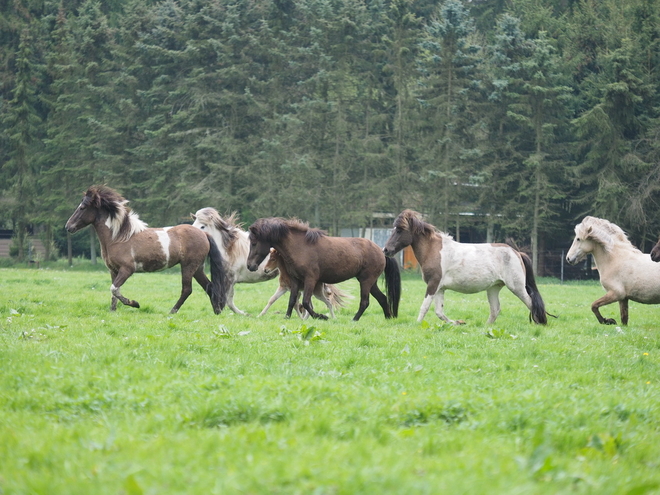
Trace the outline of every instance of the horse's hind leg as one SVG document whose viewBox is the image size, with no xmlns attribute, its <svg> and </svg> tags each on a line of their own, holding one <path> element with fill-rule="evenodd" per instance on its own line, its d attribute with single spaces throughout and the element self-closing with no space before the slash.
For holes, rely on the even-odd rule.
<svg viewBox="0 0 660 495">
<path fill-rule="evenodd" d="M 177 313 L 180 308 L 190 295 L 192 292 L 192 280 L 194 275 L 199 284 L 199 277 L 200 278 L 198 273 L 201 268 L 203 271 L 203 265 L 200 265 L 193 273 L 190 266 L 184 266 L 182 263 L 181 267 L 182 281 L 182 289 L 180 297 L 170 312 L 172 314 Z M 204 286 L 201 282 L 200 285 Z"/>
<path fill-rule="evenodd" d="M 204 271 L 204 266 L 203 261 L 194 273 L 193 276 L 197 282 L 204 290 L 211 300 L 213 305 L 213 287 L 212 283 L 206 275 Z M 176 313 L 185 300 L 185 297 L 182 302 L 181 299 L 170 312 L 172 313 Z M 182 264 L 182 281 L 184 276 L 183 273 L 184 269 Z M 191 284 L 190 290 L 192 293 L 192 282 Z"/>
<path fill-rule="evenodd" d="M 111 290 L 111 311 L 116 311 L 118 299 L 117 298 Z M 114 281 L 117 276 L 117 272 L 115 271 L 111 271 L 111 281 L 114 285 Z"/>
<path fill-rule="evenodd" d="M 489 302 L 490 310 L 490 315 L 487 324 L 491 324 L 494 323 L 500 312 L 501 306 L 500 308 L 499 293 L 502 287 L 503 286 L 493 286 L 487 289 L 487 297 Z M 531 307 L 531 300 L 530 305 Z"/>
<path fill-rule="evenodd" d="M 627 325 L 628 323 L 629 312 L 628 311 L 628 300 L 627 298 L 620 301 L 619 302 L 620 309 L 620 313 L 622 325 Z"/>
<path fill-rule="evenodd" d="M 314 278 L 310 278 L 305 281 L 302 302 L 302 306 L 309 314 L 312 318 L 319 319 L 327 320 L 328 318 L 326 315 L 317 313 L 314 310 L 311 302 L 311 298 L 316 286 L 319 281 L 312 279 Z"/>
<path fill-rule="evenodd" d="M 130 306 L 136 308 L 140 307 L 139 302 L 125 298 L 120 292 L 120 288 L 125 282 L 133 273 L 133 271 L 129 269 L 125 268 L 121 268 L 114 277 L 113 282 L 111 286 L 111 293 L 113 297 L 112 305 L 111 306 L 111 310 L 116 310 L 116 298 L 120 301 L 125 305 Z"/>
<path fill-rule="evenodd" d="M 392 318 L 392 316 L 388 302 L 387 297 L 379 288 L 376 281 L 372 286 L 370 290 L 370 294 L 375 298 L 380 305 L 383 310 L 385 318 L 388 319 Z"/>
</svg>

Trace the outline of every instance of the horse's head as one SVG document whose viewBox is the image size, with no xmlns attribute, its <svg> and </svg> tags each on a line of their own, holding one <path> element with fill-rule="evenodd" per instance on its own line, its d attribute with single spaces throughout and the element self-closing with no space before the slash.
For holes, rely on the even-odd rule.
<svg viewBox="0 0 660 495">
<path fill-rule="evenodd" d="M 384 254 L 389 257 L 393 256 L 402 249 L 412 244 L 415 235 L 425 232 L 425 223 L 419 219 L 419 214 L 411 210 L 404 210 L 394 221 L 392 232 L 383 249 Z"/>
<path fill-rule="evenodd" d="M 654 246 L 652 249 L 650 254 L 651 258 L 654 262 L 660 262 L 660 239 Z"/>
<path fill-rule="evenodd" d="M 264 266 L 263 270 L 265 274 L 269 274 L 275 271 L 278 267 L 278 263 L 280 258 L 278 252 L 274 248 L 270 248 L 270 254 L 268 260 Z"/>
<path fill-rule="evenodd" d="M 249 240 L 250 248 L 247 260 L 247 268 L 251 271 L 256 271 L 259 266 L 270 252 L 270 248 L 274 246 L 280 241 L 282 237 L 288 234 L 289 230 L 285 223 L 280 219 L 272 218 L 258 220 L 249 227 Z"/>
<path fill-rule="evenodd" d="M 594 232 L 594 227 L 590 221 L 591 217 L 586 217 L 584 221 L 575 227 L 575 238 L 566 256 L 566 259 L 569 264 L 574 265 L 584 260 L 587 255 L 593 252 L 596 244 L 593 236 Z"/>
<path fill-rule="evenodd" d="M 66 231 L 72 234 L 94 222 L 97 216 L 99 203 L 98 199 L 98 195 L 95 189 L 90 188 L 85 194 L 80 204 L 65 224 Z"/>
</svg>

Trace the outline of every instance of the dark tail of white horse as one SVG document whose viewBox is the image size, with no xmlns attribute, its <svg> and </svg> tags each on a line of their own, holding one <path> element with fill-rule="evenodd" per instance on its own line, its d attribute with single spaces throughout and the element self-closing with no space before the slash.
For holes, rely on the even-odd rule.
<svg viewBox="0 0 660 495">
<path fill-rule="evenodd" d="M 526 290 L 531 299 L 532 306 L 531 309 L 531 319 L 538 324 L 547 324 L 547 315 L 544 302 L 537 287 L 533 271 L 532 261 L 529 256 L 524 253 L 520 252 L 523 262 L 526 274 Z"/>
<path fill-rule="evenodd" d="M 207 237 L 210 243 L 209 255 L 211 272 L 211 282 L 210 286 L 207 290 L 209 294 L 215 314 L 220 314 L 227 302 L 228 282 L 228 278 L 227 273 L 222 255 L 214 239 L 207 233 Z"/>
</svg>

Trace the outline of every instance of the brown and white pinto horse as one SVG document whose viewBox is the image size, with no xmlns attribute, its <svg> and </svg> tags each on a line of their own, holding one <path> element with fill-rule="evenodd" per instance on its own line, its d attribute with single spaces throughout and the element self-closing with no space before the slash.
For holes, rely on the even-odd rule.
<svg viewBox="0 0 660 495">
<path fill-rule="evenodd" d="M 536 285 L 529 257 L 506 244 L 471 244 L 455 242 L 448 234 L 437 231 L 434 226 L 422 221 L 419 214 L 411 210 L 405 210 L 394 220 L 394 228 L 383 250 L 387 256 L 392 256 L 405 247 L 410 245 L 421 266 L 423 279 L 427 284 L 426 294 L 418 316 L 419 323 L 423 320 L 433 301 L 435 301 L 435 313 L 442 320 L 453 323 L 464 323 L 451 320 L 444 314 L 444 291 L 451 290 L 463 293 L 474 293 L 486 290 L 490 308 L 490 314 L 487 324 L 493 324 L 500 312 L 499 292 L 504 285 L 508 288 L 530 309 L 532 321 L 541 324 L 547 324 L 547 318 L 544 303 Z"/>
<path fill-rule="evenodd" d="M 200 284 L 209 296 L 215 313 L 219 315 L 226 303 L 227 279 L 222 257 L 214 241 L 209 235 L 190 225 L 180 225 L 164 228 L 150 228 L 125 204 L 129 202 L 111 188 L 104 186 L 91 186 L 86 192 L 80 204 L 66 223 L 66 230 L 72 234 L 91 224 L 100 241 L 102 257 L 110 272 L 112 280 L 111 291 L 112 297 L 111 310 L 116 310 L 117 300 L 128 306 L 139 308 L 139 303 L 121 296 L 120 289 L 124 282 L 135 272 L 153 272 L 181 264 L 182 288 L 180 297 L 170 312 L 175 314 L 192 292 L 192 277 Z M 212 281 L 204 274 L 204 261 L 208 255 L 210 259 Z"/>
<path fill-rule="evenodd" d="M 300 288 L 304 288 L 302 305 L 313 318 L 327 319 L 327 316 L 315 312 L 310 301 L 315 288 L 319 282 L 334 284 L 356 277 L 360 284 L 360 306 L 353 320 L 358 321 L 369 304 L 369 294 L 374 296 L 382 308 L 386 318 L 397 317 L 400 297 L 401 282 L 398 264 L 391 258 L 386 259 L 379 247 L 371 241 L 363 238 L 351 238 L 331 237 L 319 229 L 311 228 L 307 224 L 294 219 L 287 220 L 280 218 L 264 218 L 256 221 L 250 228 L 250 251 L 247 262 L 248 269 L 254 272 L 269 254 L 271 247 L 276 249 L 283 259 L 288 274 L 291 278 L 291 292 L 286 316 L 290 317 L 294 306 L 297 302 Z M 387 296 L 382 293 L 377 284 L 379 277 L 384 271 Z"/>
<path fill-rule="evenodd" d="M 616 320 L 603 317 L 598 308 L 618 301 L 622 325 L 627 325 L 629 317 L 629 300 L 645 304 L 660 304 L 660 265 L 653 262 L 653 254 L 644 254 L 629 241 L 625 233 L 619 226 L 604 219 L 587 216 L 575 228 L 575 237 L 565 259 L 571 264 L 576 264 L 585 258 L 588 254 L 592 254 L 598 268 L 601 284 L 607 292 L 604 296 L 593 302 L 591 308 L 600 324 L 616 324 Z"/>
<path fill-rule="evenodd" d="M 261 265 L 265 274 L 279 273 L 279 284 L 278 288 L 262 311 L 259 316 L 265 315 L 271 306 L 283 295 L 290 290 L 291 284 L 291 279 L 286 270 L 286 266 L 283 259 L 275 249 L 271 247 L 269 256 L 266 260 L 266 263 Z M 319 300 L 325 303 L 328 308 L 331 318 L 335 318 L 334 309 L 344 306 L 344 299 L 350 296 L 333 284 L 326 284 L 319 282 L 314 289 L 313 295 Z M 296 302 L 294 308 L 298 314 L 303 319 L 307 319 L 310 315 Z"/>
</svg>

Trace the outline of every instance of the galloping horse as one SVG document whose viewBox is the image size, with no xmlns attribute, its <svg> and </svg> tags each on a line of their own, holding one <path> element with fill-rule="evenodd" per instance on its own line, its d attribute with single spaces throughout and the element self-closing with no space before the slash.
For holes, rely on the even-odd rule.
<svg viewBox="0 0 660 495">
<path fill-rule="evenodd" d="M 660 266 L 652 261 L 652 255 L 645 254 L 633 246 L 622 229 L 608 220 L 587 216 L 575 228 L 575 238 L 566 257 L 568 263 L 575 264 L 584 259 L 587 254 L 592 254 L 596 262 L 602 287 L 607 291 L 605 295 L 592 303 L 591 308 L 600 324 L 616 324 L 616 320 L 602 317 L 599 307 L 618 301 L 622 325 L 627 325 L 629 317 L 628 310 L 629 300 L 645 304 L 660 304 Z"/>
<path fill-rule="evenodd" d="M 254 272 L 247 269 L 247 258 L 249 250 L 249 234 L 240 228 L 240 224 L 237 223 L 235 213 L 224 219 L 216 209 L 208 207 L 199 210 L 191 216 L 194 221 L 193 226 L 205 231 L 213 237 L 226 262 L 229 281 L 227 304 L 234 313 L 246 315 L 247 313 L 237 308 L 233 301 L 235 283 L 255 283 L 270 280 L 277 275 L 277 270 L 265 273 L 264 268 L 265 262 Z"/>
<path fill-rule="evenodd" d="M 371 241 L 363 238 L 351 238 L 331 237 L 319 229 L 311 228 L 307 224 L 294 219 L 267 218 L 258 220 L 249 228 L 250 250 L 247 262 L 248 269 L 255 271 L 259 265 L 269 254 L 271 247 L 275 248 L 282 257 L 287 272 L 291 279 L 291 290 L 286 317 L 290 317 L 294 306 L 298 300 L 299 288 L 304 287 L 302 305 L 313 318 L 327 319 L 327 316 L 315 312 L 311 304 L 311 297 L 318 282 L 334 284 L 356 277 L 360 284 L 360 306 L 353 320 L 358 321 L 369 304 L 369 294 L 374 296 L 382 308 L 386 318 L 397 317 L 400 297 L 401 282 L 398 264 L 393 260 L 385 257 L 379 247 Z M 382 293 L 377 284 L 378 278 L 384 270 L 387 296 Z"/>
<path fill-rule="evenodd" d="M 266 263 L 262 264 L 263 269 L 266 274 L 279 271 L 279 285 L 276 291 L 262 311 L 258 316 L 264 316 L 274 302 L 278 300 L 283 295 L 291 289 L 291 279 L 286 270 L 286 266 L 283 259 L 275 249 L 271 247 L 270 252 L 270 256 L 266 259 Z M 331 319 L 335 317 L 334 310 L 336 308 L 344 306 L 344 299 L 349 296 L 333 284 L 326 284 L 318 282 L 314 289 L 313 295 L 318 299 L 326 304 L 329 310 Z M 306 319 L 309 315 L 304 309 L 301 311 L 297 301 L 294 308 L 301 318 Z"/>
<path fill-rule="evenodd" d="M 117 300 L 128 306 L 139 308 L 139 303 L 121 296 L 120 289 L 124 282 L 135 272 L 153 272 L 181 264 L 182 288 L 180 297 L 170 312 L 175 314 L 192 292 L 192 277 L 200 284 L 209 296 L 215 313 L 219 314 L 226 304 L 227 282 L 222 256 L 212 237 L 187 224 L 164 228 L 150 228 L 125 204 L 129 202 L 111 188 L 103 186 L 91 186 L 86 192 L 80 204 L 66 223 L 66 230 L 72 234 L 91 224 L 100 241 L 102 257 L 112 277 L 111 293 L 112 297 L 111 310 L 116 310 Z M 210 259 L 212 281 L 204 274 L 204 261 L 208 255 Z"/>
<path fill-rule="evenodd" d="M 500 312 L 499 292 L 505 284 L 530 310 L 533 321 L 540 324 L 547 324 L 547 318 L 544 303 L 536 285 L 530 260 L 528 256 L 505 244 L 464 244 L 454 241 L 449 235 L 437 231 L 434 226 L 422 221 L 419 214 L 411 210 L 405 210 L 394 220 L 394 228 L 383 250 L 386 256 L 392 256 L 405 247 L 411 245 L 415 255 L 421 266 L 423 279 L 427 284 L 426 294 L 419 313 L 417 321 L 421 323 L 434 300 L 436 314 L 440 319 L 452 323 L 463 323 L 451 320 L 444 314 L 444 290 L 451 290 L 463 293 L 474 293 L 486 290 L 490 308 L 490 316 L 486 324 L 492 324 Z"/>
</svg>

